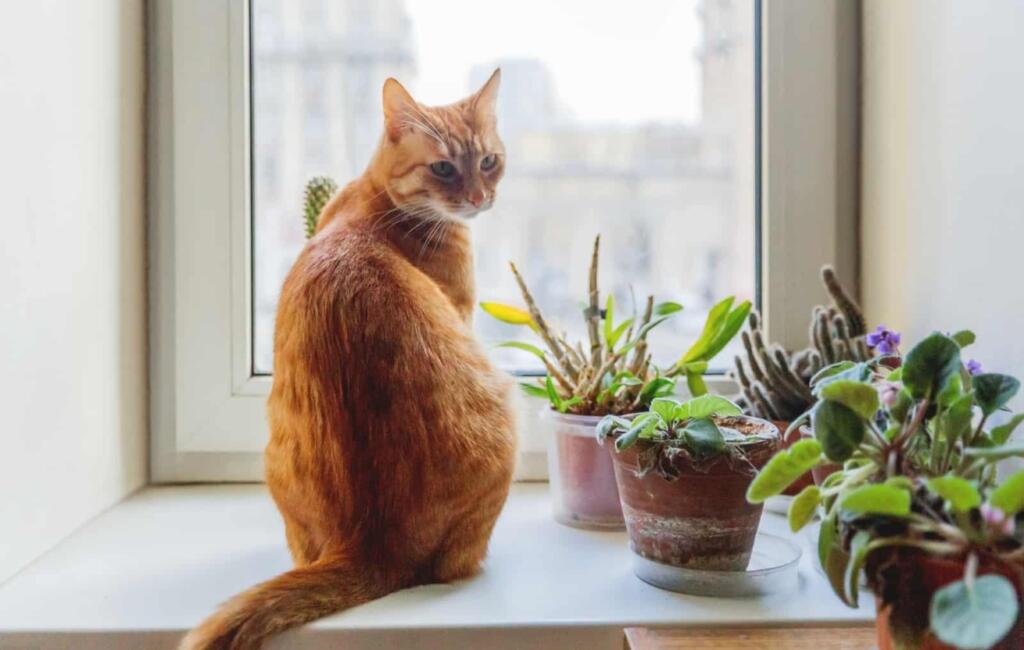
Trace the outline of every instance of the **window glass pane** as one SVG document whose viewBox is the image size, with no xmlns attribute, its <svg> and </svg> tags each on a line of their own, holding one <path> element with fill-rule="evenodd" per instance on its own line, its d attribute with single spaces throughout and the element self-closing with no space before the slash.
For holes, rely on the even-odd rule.
<svg viewBox="0 0 1024 650">
<path fill-rule="evenodd" d="M 698 335 L 709 307 L 725 294 L 753 300 L 755 287 L 754 98 L 754 0 L 637 0 L 625 12 L 620 5 L 582 0 L 520 0 L 500 3 L 468 0 L 253 0 L 254 366 L 259 373 L 271 372 L 273 321 L 279 287 L 304 241 L 301 214 L 302 186 L 313 175 L 329 175 L 344 183 L 363 171 L 382 128 L 380 89 L 388 75 L 400 79 L 421 103 L 444 104 L 473 92 L 499 64 L 503 71 L 498 124 L 507 149 L 507 170 L 494 208 L 471 223 L 476 238 L 478 299 L 522 304 L 506 262 L 516 261 L 546 314 L 572 337 L 586 336 L 578 306 L 586 295 L 586 274 L 593 237 L 602 233 L 601 286 L 615 294 L 622 315 L 649 293 L 683 303 L 687 309 L 653 336 L 666 364 Z M 477 331 L 489 343 L 526 335 L 481 313 L 476 318 Z M 495 359 L 509 370 L 536 368 L 528 354 L 495 349 Z M 732 356 L 726 351 L 717 362 L 723 368 Z"/>
</svg>

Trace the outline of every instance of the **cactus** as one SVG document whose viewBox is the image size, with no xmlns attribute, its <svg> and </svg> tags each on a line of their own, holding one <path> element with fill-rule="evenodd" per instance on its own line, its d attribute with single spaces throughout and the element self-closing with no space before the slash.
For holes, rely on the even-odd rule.
<svg viewBox="0 0 1024 650">
<path fill-rule="evenodd" d="M 309 180 L 305 186 L 304 203 L 304 219 L 305 233 L 307 240 L 315 234 L 319 216 L 324 207 L 337 191 L 339 185 L 332 179 L 325 176 L 319 176 Z"/>
<path fill-rule="evenodd" d="M 748 414 L 777 421 L 790 421 L 806 411 L 815 402 L 809 386 L 811 377 L 823 367 L 844 360 L 867 361 L 872 355 L 865 341 L 866 325 L 861 308 L 853 301 L 839 282 L 833 269 L 826 265 L 821 272 L 822 281 L 832 301 L 830 306 L 816 306 L 812 311 L 809 329 L 809 347 L 791 354 L 777 344 L 766 345 L 760 316 L 753 311 L 748 318 L 748 329 L 741 334 L 745 352 L 734 360 L 735 369 L 730 375 L 738 382 L 742 395 L 741 403 Z"/>
</svg>

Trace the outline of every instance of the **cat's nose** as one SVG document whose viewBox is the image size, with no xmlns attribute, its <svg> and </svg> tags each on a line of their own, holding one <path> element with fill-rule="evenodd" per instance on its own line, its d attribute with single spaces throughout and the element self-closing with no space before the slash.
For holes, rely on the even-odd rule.
<svg viewBox="0 0 1024 650">
<path fill-rule="evenodd" d="M 484 195 L 482 191 L 476 190 L 469 193 L 468 200 L 475 208 L 479 208 L 483 204 L 484 200 Z"/>
</svg>

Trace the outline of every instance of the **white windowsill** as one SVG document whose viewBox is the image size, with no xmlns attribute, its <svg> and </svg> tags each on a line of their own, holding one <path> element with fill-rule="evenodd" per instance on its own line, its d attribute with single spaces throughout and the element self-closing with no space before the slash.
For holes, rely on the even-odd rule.
<svg viewBox="0 0 1024 650">
<path fill-rule="evenodd" d="M 485 571 L 477 578 L 453 585 L 435 585 L 408 590 L 331 617 L 280 638 L 271 648 L 415 648 L 621 648 L 624 626 L 791 625 L 815 622 L 858 622 L 874 617 L 870 595 L 857 611 L 848 609 L 834 596 L 805 548 L 798 593 L 753 599 L 713 599 L 674 594 L 646 585 L 632 575 L 624 533 L 588 533 L 557 525 L 550 516 L 546 484 L 517 484 L 496 529 Z M 290 567 L 282 525 L 263 485 L 207 485 L 148 488 L 102 515 L 0 587 L 0 648 L 167 648 L 226 597 Z M 761 528 L 778 533 L 786 528 L 781 516 L 766 515 Z"/>
</svg>

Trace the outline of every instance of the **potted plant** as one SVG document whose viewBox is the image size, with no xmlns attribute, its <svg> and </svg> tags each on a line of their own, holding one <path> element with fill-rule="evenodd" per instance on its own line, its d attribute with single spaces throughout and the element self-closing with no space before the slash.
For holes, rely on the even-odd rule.
<svg viewBox="0 0 1024 650">
<path fill-rule="evenodd" d="M 632 551 L 644 559 L 669 567 L 722 571 L 743 571 L 748 565 L 763 506 L 746 501 L 745 494 L 756 473 L 776 452 L 780 441 L 778 428 L 769 421 L 742 415 L 738 405 L 720 396 L 705 395 L 683 402 L 668 398 L 653 399 L 649 410 L 630 419 L 607 415 L 596 428 L 597 439 L 614 438 L 614 466 Z M 648 578 L 640 570 L 638 576 Z"/>
<path fill-rule="evenodd" d="M 587 341 L 571 343 L 554 329 L 544 316 L 515 264 L 510 264 L 527 309 L 491 302 L 480 303 L 485 312 L 504 322 L 530 328 L 545 348 L 515 340 L 500 345 L 536 355 L 547 371 L 538 381 L 521 383 L 524 392 L 547 401 L 542 417 L 549 431 L 549 466 L 555 518 L 564 524 L 586 528 L 622 528 L 623 518 L 609 453 L 597 444 L 593 431 L 600 418 L 609 414 L 627 418 L 646 409 L 654 399 L 674 393 L 677 378 L 683 376 L 694 395 L 707 392 L 703 377 L 709 361 L 736 335 L 750 310 L 749 301 L 735 306 L 733 297 L 722 301 L 711 310 L 700 338 L 665 372 L 655 366 L 647 339 L 649 332 L 684 308 L 674 301 L 657 303 L 648 295 L 642 311 L 616 321 L 616 302 L 610 293 L 602 302 L 597 281 L 600 245 L 600 237 L 595 239 L 589 271 L 589 293 L 582 313 L 587 329 Z"/>
<path fill-rule="evenodd" d="M 1018 391 L 1020 382 L 1010 376 L 982 372 L 977 362 L 961 363 L 961 349 L 975 340 L 969 331 L 951 335 L 934 333 L 919 343 L 904 357 L 883 354 L 867 362 L 846 361 L 821 369 L 811 382 L 817 402 L 796 424 L 809 418 L 815 438 L 802 440 L 771 459 L 751 485 L 747 497 L 754 504 L 780 492 L 805 471 L 828 461 L 843 466 L 820 486 L 807 486 L 791 503 L 788 519 L 794 532 L 807 524 L 820 506 L 823 512 L 818 547 L 820 560 L 837 595 L 855 607 L 862 573 L 876 595 L 879 648 L 1024 648 L 1024 630 L 1019 613 L 1024 580 L 1024 530 L 1020 526 L 1024 504 L 1024 471 L 997 482 L 994 463 L 1011 456 L 1024 456 L 1024 446 L 1008 440 L 1024 415 L 1017 415 L 997 427 L 988 423 Z"/>
<path fill-rule="evenodd" d="M 801 430 L 789 427 L 791 422 L 810 408 L 815 402 L 810 383 L 812 377 L 825 366 L 844 361 L 860 362 L 873 358 L 872 348 L 881 345 L 886 352 L 886 346 L 868 334 L 862 310 L 844 289 L 831 266 L 821 268 L 821 279 L 830 299 L 830 304 L 815 306 L 811 313 L 808 347 L 791 353 L 780 345 L 767 342 L 759 315 L 755 312 L 749 315 L 747 329 L 741 333 L 743 352 L 735 357 L 732 375 L 742 390 L 739 402 L 746 414 L 773 421 L 787 435 L 784 443 L 788 447 L 801 438 Z M 784 494 L 792 497 L 813 481 L 811 473 L 807 473 L 787 489 Z M 816 469 L 814 474 L 819 480 L 838 467 L 824 466 Z"/>
</svg>

